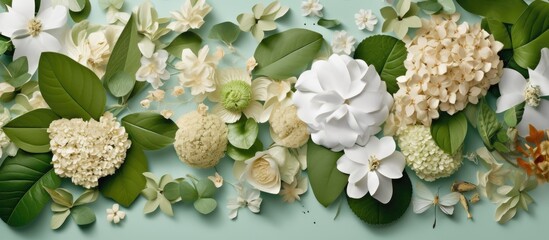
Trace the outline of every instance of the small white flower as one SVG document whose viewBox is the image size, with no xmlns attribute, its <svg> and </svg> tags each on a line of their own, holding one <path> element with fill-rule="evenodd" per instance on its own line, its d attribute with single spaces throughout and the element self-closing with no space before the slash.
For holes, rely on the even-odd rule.
<svg viewBox="0 0 549 240">
<path fill-rule="evenodd" d="M 360 9 L 359 12 L 354 15 L 355 19 L 355 22 L 359 30 L 367 29 L 369 31 L 373 31 L 375 26 L 378 22 L 378 21 L 377 17 L 373 14 L 371 10 L 368 10 Z"/>
<path fill-rule="evenodd" d="M 166 119 L 170 119 L 173 115 L 174 114 L 172 110 L 163 110 L 159 113 Z"/>
<path fill-rule="evenodd" d="M 401 152 L 396 151 L 396 144 L 393 138 L 389 137 L 384 137 L 380 139 L 372 135 L 367 145 L 363 147 L 358 145 L 344 150 L 345 154 L 337 161 L 337 169 L 346 174 L 350 174 L 347 187 L 347 193 L 350 198 L 360 199 L 369 193 L 374 198 L 384 204 L 388 203 L 392 199 L 393 190 L 392 179 L 398 179 L 402 177 L 406 162 L 404 157 Z"/>
<path fill-rule="evenodd" d="M 166 80 L 170 79 L 170 73 L 166 70 L 167 64 L 166 62 L 169 56 L 168 52 L 164 50 L 156 51 L 150 58 L 143 56 L 141 59 L 141 66 L 136 73 L 136 77 L 137 81 L 146 81 L 150 83 L 154 89 L 158 89 L 163 84 L 162 80 Z"/>
<path fill-rule="evenodd" d="M 348 34 L 346 31 L 342 30 L 343 31 L 336 31 L 333 38 L 332 45 L 332 49 L 333 53 L 338 54 L 343 54 L 350 55 L 355 48 L 354 44 L 355 45 L 356 41 L 354 37 Z"/>
<path fill-rule="evenodd" d="M 213 92 L 216 90 L 215 78 L 217 65 L 223 56 L 223 53 L 218 51 L 213 55 L 209 55 L 209 48 L 206 44 L 196 55 L 189 49 L 184 49 L 182 52 L 182 60 L 175 65 L 176 69 L 180 71 L 179 77 L 179 81 L 182 87 L 187 87 L 191 89 L 191 94 L 194 96 L 206 94 Z"/>
<path fill-rule="evenodd" d="M 282 185 L 282 189 L 280 192 L 283 201 L 288 203 L 292 203 L 297 200 L 299 201 L 300 199 L 300 195 L 304 194 L 308 189 L 308 186 L 309 182 L 307 177 L 300 174 L 299 173 L 293 183 L 289 184 L 287 183 L 283 183 Z"/>
<path fill-rule="evenodd" d="M 157 89 L 153 91 L 149 91 L 147 97 L 148 100 L 153 101 L 159 102 L 163 100 L 164 100 L 165 96 L 165 91 L 160 89 Z"/>
<path fill-rule="evenodd" d="M 106 210 L 107 216 L 107 220 L 112 223 L 117 224 L 122 220 L 125 219 L 126 213 L 122 211 L 119 210 L 119 204 L 113 204 L 112 208 Z"/>
<path fill-rule="evenodd" d="M 176 97 L 183 95 L 185 93 L 185 89 L 184 88 L 180 86 L 176 86 L 176 88 L 175 86 L 172 92 L 172 95 Z"/>
<path fill-rule="evenodd" d="M 185 32 L 191 29 L 197 29 L 201 27 L 204 23 L 204 19 L 208 13 L 212 10 L 212 7 L 205 2 L 205 0 L 199 0 L 193 5 L 192 0 L 187 0 L 182 7 L 180 11 L 172 11 L 171 14 L 175 21 L 170 23 L 167 28 L 172 30 L 176 32 Z"/>
<path fill-rule="evenodd" d="M 146 99 L 145 99 L 141 101 L 140 104 L 143 108 L 148 109 L 150 107 L 151 101 L 152 100 Z"/>
<path fill-rule="evenodd" d="M 307 0 L 302 2 L 301 7 L 303 15 L 304 16 L 313 16 L 322 17 L 323 15 L 322 11 L 323 7 L 323 5 L 319 3 L 319 0 Z"/>
<path fill-rule="evenodd" d="M 216 172 L 214 176 L 209 176 L 208 179 L 209 179 L 213 182 L 217 189 L 218 188 L 219 188 L 223 186 L 224 180 L 222 176 L 217 172 Z"/>
<path fill-rule="evenodd" d="M 241 208 L 247 207 L 251 212 L 256 213 L 260 213 L 260 207 L 262 202 L 262 198 L 260 196 L 260 191 L 256 189 L 250 188 L 241 184 L 236 185 L 235 187 L 238 193 L 237 198 L 229 199 L 227 203 L 227 207 L 229 210 L 229 219 L 235 219 L 238 214 L 238 210 Z"/>
</svg>

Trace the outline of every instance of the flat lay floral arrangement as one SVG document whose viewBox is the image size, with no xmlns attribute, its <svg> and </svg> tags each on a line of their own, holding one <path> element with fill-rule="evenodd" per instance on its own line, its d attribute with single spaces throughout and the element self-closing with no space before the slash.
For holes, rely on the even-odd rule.
<svg viewBox="0 0 549 240">
<path fill-rule="evenodd" d="M 434 229 L 437 211 L 450 215 L 463 210 L 471 220 L 478 200 L 494 203 L 494 220 L 503 225 L 535 202 L 529 193 L 549 180 L 549 2 L 543 0 L 389 0 L 382 9 L 355 9 L 355 28 L 369 33 L 379 24 L 384 34 L 357 40 L 341 28 L 340 20 L 324 18 L 324 0 L 304 0 L 300 9 L 291 9 L 280 2 L 258 3 L 228 21 L 215 23 L 206 35 L 197 32 L 216 10 L 207 0 L 174 0 L 171 15 L 160 17 L 152 1 L 144 0 L 134 9 L 125 11 L 124 0 L 99 0 L 92 5 L 89 0 L 0 0 L 4 10 L 0 11 L 0 127 L 0 218 L 11 227 L 28 226 L 42 211 L 50 211 L 52 230 L 67 224 L 87 225 L 95 222 L 99 212 L 115 225 L 129 217 L 125 212 L 139 197 L 147 200 L 142 213 L 162 212 L 169 217 L 177 213 L 171 206 L 182 203 L 204 215 L 226 206 L 230 219 L 237 220 L 238 211 L 260 212 L 264 195 L 279 195 L 280 200 L 293 205 L 310 188 L 318 203 L 328 208 L 343 196 L 354 214 L 367 224 L 384 225 L 398 220 L 409 208 L 418 214 L 434 210 Z M 149 166 L 160 162 L 147 159 L 146 151 L 174 148 L 181 165 L 181 176 L 149 172 Z M 322 34 L 299 27 L 279 32 L 276 23 L 291 11 L 333 32 L 333 39 L 325 39 Z M 242 56 L 234 43 L 249 33 L 256 41 L 254 56 Z M 456 179 L 455 174 L 463 164 L 475 165 L 477 180 Z M 445 178 L 455 178 L 454 183 L 433 192 L 423 183 Z M 457 7 L 482 17 L 482 23 L 469 23 L 461 20 Z M 107 24 L 101 25 L 87 20 L 91 11 L 106 11 Z M 467 134 L 482 140 L 484 147 L 470 150 L 464 147 Z M 222 176 L 217 169 L 219 161 L 232 161 L 232 176 Z M 112 209 L 94 209 L 92 204 L 101 196 L 112 200 Z M 211 169 L 211 176 L 195 176 L 183 173 L 188 168 Z M 230 188 L 234 194 L 229 200 L 215 197 L 219 188 Z M 195 109 L 177 117 L 176 108 L 191 104 Z M 267 133 L 274 143 L 260 141 L 259 134 Z M 220 42 L 220 47 L 209 46 L 206 40 Z M 420 180 L 412 182 L 409 175 L 416 175 Z M 128 106 L 138 102 L 139 109 Z"/>
</svg>

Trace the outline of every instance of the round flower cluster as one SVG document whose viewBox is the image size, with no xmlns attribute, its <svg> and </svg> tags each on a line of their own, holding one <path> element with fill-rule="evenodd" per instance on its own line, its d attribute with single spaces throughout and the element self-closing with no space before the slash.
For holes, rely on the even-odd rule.
<svg viewBox="0 0 549 240">
<path fill-rule="evenodd" d="M 176 139 L 174 145 L 176 151 L 181 161 L 193 167 L 200 168 L 207 168 L 215 166 L 224 155 L 227 146 L 228 138 L 227 140 L 228 128 L 220 117 L 214 114 L 207 114 L 208 107 L 204 104 L 200 104 L 197 111 L 190 112 L 179 119 L 177 122 L 179 129 L 176 134 Z"/>
<path fill-rule="evenodd" d="M 53 121 L 50 125 L 47 131 L 49 133 L 51 150 L 53 154 L 52 162 L 56 174 L 62 177 L 69 177 L 74 184 L 82 186 L 89 189 L 97 186 L 99 178 L 111 175 L 122 165 L 125 159 L 127 150 L 131 147 L 131 143 L 125 130 L 110 112 L 106 112 L 98 122 L 92 119 L 88 122 L 81 119 L 62 119 Z"/>
<path fill-rule="evenodd" d="M 406 159 L 408 166 L 414 171 L 415 171 L 418 177 L 426 181 L 433 181 L 439 178 L 448 177 L 457 171 L 461 165 L 462 161 L 461 154 L 457 154 L 452 156 L 441 150 L 432 138 L 430 131 L 430 128 L 422 125 L 413 125 L 400 128 L 397 133 L 397 140 L 402 152 Z"/>
<path fill-rule="evenodd" d="M 439 117 L 438 110 L 444 111 L 451 115 L 465 108 L 468 103 L 476 104 L 480 98 L 486 94 L 490 86 L 499 83 L 503 65 L 497 53 L 503 48 L 503 44 L 494 40 L 494 37 L 485 31 L 477 24 L 471 26 L 465 22 L 458 25 L 459 15 L 453 15 L 449 17 L 435 16 L 429 21 L 424 21 L 422 28 L 417 31 L 416 36 L 408 45 L 408 54 L 404 64 L 407 70 L 406 75 L 397 78 L 400 90 L 395 94 L 395 100 L 398 104 L 395 108 L 395 114 L 401 118 L 402 123 L 408 125 L 418 123 L 430 126 L 432 120 Z"/>
<path fill-rule="evenodd" d="M 309 137 L 308 126 L 302 121 L 298 118 L 297 113 L 297 108 L 293 105 L 286 107 L 279 107 L 274 110 L 269 121 L 271 128 L 271 136 L 276 143 L 285 147 L 292 148 L 298 148 L 307 143 Z"/>
</svg>

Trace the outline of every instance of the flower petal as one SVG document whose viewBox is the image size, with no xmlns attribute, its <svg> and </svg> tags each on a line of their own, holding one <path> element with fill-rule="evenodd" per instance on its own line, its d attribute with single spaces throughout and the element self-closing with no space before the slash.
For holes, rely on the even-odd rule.
<svg viewBox="0 0 549 240">
<path fill-rule="evenodd" d="M 530 78 L 529 80 L 530 84 L 541 87 L 540 88 L 540 96 L 549 96 L 549 70 L 545 75 L 540 72 L 542 71 L 535 71 L 529 70 L 529 74 Z"/>
<path fill-rule="evenodd" d="M 63 27 L 66 24 L 67 20 L 67 8 L 61 5 L 58 5 L 53 7 L 47 8 L 40 12 L 37 17 L 42 22 L 43 30 L 44 31 L 56 29 Z"/>
<path fill-rule="evenodd" d="M 347 195 L 351 198 L 355 199 L 359 199 L 365 196 L 368 192 L 368 182 L 367 178 L 363 178 L 362 180 L 354 184 L 348 184 L 347 187 Z"/>
<path fill-rule="evenodd" d="M 316 72 L 321 86 L 326 91 L 330 90 L 338 93 L 341 97 L 345 98 L 349 89 L 351 82 L 350 76 L 344 61 L 340 55 L 333 54 L 327 62 L 323 60 L 315 62 L 312 67 L 312 70 Z"/>
<path fill-rule="evenodd" d="M 357 168 L 359 168 L 363 166 L 348 158 L 347 154 L 344 155 L 338 159 L 337 164 L 337 169 L 343 173 L 348 174 L 349 174 L 355 170 Z"/>
<path fill-rule="evenodd" d="M 379 176 L 379 187 L 377 191 L 371 196 L 374 198 L 384 204 L 386 204 L 391 200 L 393 192 L 393 187 L 392 180 L 388 178 L 382 177 L 384 176 Z"/>
<path fill-rule="evenodd" d="M 500 92 L 503 97 L 503 95 L 518 94 L 522 94 L 527 84 L 527 82 L 525 78 L 518 72 L 517 71 L 512 69 L 505 68 L 504 67 L 502 76 L 499 85 Z"/>
<path fill-rule="evenodd" d="M 260 123 L 263 122 L 260 120 L 264 120 L 267 121 L 265 119 L 261 119 L 261 115 L 263 111 L 263 107 L 259 102 L 255 101 L 251 101 L 249 105 L 246 109 L 243 110 L 244 115 L 249 118 L 252 118 Z"/>
<path fill-rule="evenodd" d="M 224 122 L 229 123 L 234 123 L 240 119 L 241 117 L 241 113 L 237 113 L 229 111 L 222 106 L 221 104 L 217 104 L 212 111 L 214 113 L 218 115 Z"/>
<path fill-rule="evenodd" d="M 523 117 L 521 121 L 518 125 L 517 128 L 519 135 L 523 137 L 528 136 L 529 132 L 529 124 L 533 125 L 536 129 L 549 129 L 549 121 L 546 119 L 549 119 L 549 100 L 541 100 L 539 106 L 535 108 L 525 106 Z"/>
<path fill-rule="evenodd" d="M 15 0 L 17 1 L 12 1 L 11 10 L 16 12 L 29 19 L 33 18 L 35 15 L 35 1 L 33 0 Z"/>
<path fill-rule="evenodd" d="M 394 152 L 393 154 L 387 157 L 382 160 L 377 171 L 382 175 L 388 178 L 393 179 L 398 179 L 402 177 L 403 175 L 402 173 L 404 170 L 406 163 L 405 159 L 403 154 L 399 152 Z"/>
<path fill-rule="evenodd" d="M 395 152 L 396 148 L 396 143 L 392 137 L 382 137 L 379 141 L 378 145 L 379 147 L 376 152 L 376 157 L 381 160 L 386 158 L 393 154 Z"/>
<path fill-rule="evenodd" d="M 541 51 L 541 57 L 539 62 L 537 66 L 534 71 L 544 76 L 549 76 L 549 48 L 543 48 Z"/>
<path fill-rule="evenodd" d="M 377 172 L 375 171 L 370 171 L 367 173 L 368 185 L 368 189 L 371 195 L 375 195 L 380 185 L 380 178 L 383 176 L 378 176 Z"/>
<path fill-rule="evenodd" d="M 502 94 L 497 100 L 496 106 L 497 108 L 496 113 L 500 113 L 512 108 L 516 106 L 525 101 L 524 95 L 515 93 L 513 94 L 508 94 L 504 95 Z"/>
</svg>

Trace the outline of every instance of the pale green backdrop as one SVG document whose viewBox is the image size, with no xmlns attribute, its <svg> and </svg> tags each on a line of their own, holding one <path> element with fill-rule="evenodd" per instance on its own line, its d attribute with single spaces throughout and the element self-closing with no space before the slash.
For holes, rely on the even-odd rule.
<svg viewBox="0 0 549 240">
<path fill-rule="evenodd" d="M 461 207 L 457 207 L 455 215 L 450 218 L 439 213 L 437 229 L 432 229 L 433 217 L 432 209 L 421 215 L 414 214 L 411 207 L 399 221 L 388 226 L 377 227 L 365 224 L 353 214 L 344 200 L 340 216 L 335 219 L 337 204 L 327 209 L 316 202 L 312 192 L 307 193 L 300 202 L 285 205 L 278 196 L 261 195 L 264 199 L 260 214 L 253 214 L 246 209 L 240 209 L 238 220 L 232 221 L 227 218 L 228 211 L 225 206 L 228 198 L 236 195 L 231 186 L 225 185 L 217 197 L 221 205 L 212 215 L 202 216 L 187 204 L 174 205 L 175 217 L 171 218 L 159 212 L 145 216 L 142 211 L 145 201 L 140 197 L 130 209 L 123 209 L 127 214 L 127 219 L 117 226 L 107 222 L 105 210 L 113 205 L 113 201 L 101 198 L 92 206 L 97 215 L 97 222 L 91 226 L 80 228 L 70 220 L 58 231 L 50 230 L 49 225 L 51 214 L 48 206 L 36 221 L 24 228 L 11 228 L 2 222 L 0 226 L 0 240 L 29 239 L 182 239 L 325 239 L 447 239 L 502 239 L 539 238 L 544 234 L 549 222 L 549 206 L 545 203 L 549 196 L 549 190 L 544 184 L 531 194 L 536 200 L 529 213 L 519 212 L 517 218 L 504 225 L 497 224 L 494 220 L 495 205 L 483 200 L 472 207 L 473 220 L 467 220 L 466 215 Z M 379 9 L 386 4 L 381 0 L 321 0 L 326 18 L 338 18 L 343 24 L 343 29 L 351 33 L 359 41 L 368 36 L 380 33 L 382 19 L 373 33 L 358 30 L 354 22 L 354 15 L 360 8 L 371 9 L 380 18 Z M 206 0 L 213 8 L 200 32 L 204 38 L 214 24 L 225 21 L 235 21 L 238 14 L 251 11 L 251 7 L 259 1 L 231 0 Z M 178 160 L 174 150 L 169 148 L 164 150 L 148 153 L 151 171 L 158 175 L 169 173 L 176 177 L 180 177 L 190 173 L 200 176 L 212 175 L 214 170 L 197 171 L 189 168 Z M 301 17 L 300 0 L 283 0 L 282 3 L 291 7 L 290 13 L 279 21 L 279 30 L 299 27 L 321 32 L 329 42 L 334 31 L 314 25 L 317 19 Z M 242 57 L 229 56 L 223 65 L 235 65 L 244 67 L 246 58 L 252 55 L 257 43 L 250 34 L 244 33 L 235 45 Z M 457 174 L 448 179 L 431 184 L 432 189 L 442 185 L 441 193 L 445 193 L 451 182 L 458 179 L 476 182 L 476 165 L 465 160 L 465 164 Z M 153 0 L 161 16 L 168 16 L 168 12 L 182 6 L 183 0 Z M 218 168 L 228 181 L 234 182 L 231 176 L 232 161 L 224 158 Z M 106 14 L 98 8 L 96 0 L 92 0 L 94 7 L 90 18 L 91 22 L 104 23 Z M 479 146 L 478 135 L 469 133 L 466 151 L 470 151 Z M 195 107 L 191 103 L 177 109 L 174 119 Z M 479 18 L 466 13 L 460 8 L 462 19 L 471 22 L 478 22 Z M 265 144 L 271 142 L 264 126 L 260 136 Z M 124 9 L 128 11 L 141 1 L 128 0 Z M 139 109 L 136 98 L 131 109 Z M 417 181 L 411 171 L 412 181 Z"/>
</svg>

